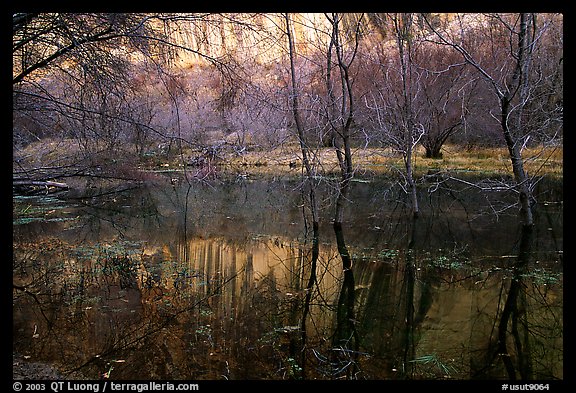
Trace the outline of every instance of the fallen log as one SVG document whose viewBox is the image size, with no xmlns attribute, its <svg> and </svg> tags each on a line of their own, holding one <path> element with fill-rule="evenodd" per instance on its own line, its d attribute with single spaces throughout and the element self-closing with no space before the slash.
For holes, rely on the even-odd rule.
<svg viewBox="0 0 576 393">
<path fill-rule="evenodd" d="M 38 186 L 55 187 L 64 188 L 68 189 L 70 187 L 65 183 L 63 183 L 51 181 L 43 181 L 23 180 L 14 180 L 12 185 L 31 185 Z"/>
<path fill-rule="evenodd" d="M 13 179 L 13 190 L 20 193 L 27 194 L 33 194 L 43 192 L 54 192 L 62 190 L 66 190 L 70 187 L 65 183 L 50 181 L 28 180 L 19 180 Z"/>
</svg>

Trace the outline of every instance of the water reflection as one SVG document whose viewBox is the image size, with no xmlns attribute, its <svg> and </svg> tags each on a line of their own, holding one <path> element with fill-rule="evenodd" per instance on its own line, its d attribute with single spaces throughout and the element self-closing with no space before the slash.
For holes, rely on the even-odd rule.
<svg viewBox="0 0 576 393">
<path fill-rule="evenodd" d="M 486 378 L 495 378 L 499 377 L 517 380 L 553 379 L 561 372 L 562 346 L 562 315 L 558 312 L 556 295 L 550 292 L 547 286 L 537 285 L 533 279 L 535 271 L 532 264 L 534 236 L 533 228 L 522 226 L 518 243 L 518 254 L 513 262 L 509 278 L 501 282 L 502 299 L 498 305 L 495 315 L 494 329 L 488 340 L 483 357 L 478 357 L 472 372 L 475 377 Z M 555 364 L 554 358 L 561 361 Z"/>
<path fill-rule="evenodd" d="M 335 221 L 334 228 L 338 252 L 342 261 L 342 283 L 336 306 L 336 325 L 333 336 L 332 343 L 332 350 L 333 356 L 332 363 L 333 369 L 330 373 L 331 377 L 336 378 L 344 376 L 348 379 L 355 379 L 357 371 L 357 364 L 360 346 L 359 336 L 356 327 L 357 321 L 355 315 L 355 293 L 356 289 L 354 276 L 352 259 L 345 241 L 344 232 L 341 224 Z"/>
<path fill-rule="evenodd" d="M 14 324 L 13 349 L 31 359 L 56 362 L 67 372 L 78 371 L 89 378 L 142 379 L 447 379 L 499 378 L 510 379 L 562 379 L 562 321 L 561 210 L 550 208 L 530 233 L 523 232 L 515 240 L 514 220 L 480 214 L 479 195 L 459 193 L 458 198 L 434 193 L 428 200 L 430 213 L 409 220 L 397 198 L 389 198 L 386 204 L 373 205 L 378 186 L 352 188 L 351 222 L 344 227 L 330 228 L 328 219 L 310 235 L 306 230 L 298 188 L 289 182 L 259 182 L 191 187 L 156 186 L 76 201 L 61 212 L 78 219 L 31 223 L 14 226 Z"/>
</svg>

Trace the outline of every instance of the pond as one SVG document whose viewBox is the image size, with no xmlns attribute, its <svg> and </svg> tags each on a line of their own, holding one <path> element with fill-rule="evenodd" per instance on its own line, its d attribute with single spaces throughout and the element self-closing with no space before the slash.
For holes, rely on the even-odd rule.
<svg viewBox="0 0 576 393">
<path fill-rule="evenodd" d="M 540 181 L 537 191 L 536 224 L 529 234 L 518 224 L 514 193 L 468 186 L 469 182 L 422 185 L 420 192 L 422 215 L 412 220 L 403 190 L 385 178 L 353 183 L 341 232 L 353 264 L 344 269 L 332 222 L 335 193 L 329 182 L 320 182 L 321 210 L 318 259 L 312 269 L 312 229 L 300 181 L 275 179 L 253 181 L 244 177 L 212 183 L 158 175 L 160 180 L 132 185 L 90 180 L 63 196 L 13 197 L 13 350 L 27 359 L 52 363 L 65 374 L 79 373 L 86 378 L 206 380 L 365 379 L 389 380 L 410 379 L 563 379 L 563 230 L 562 183 Z"/>
</svg>

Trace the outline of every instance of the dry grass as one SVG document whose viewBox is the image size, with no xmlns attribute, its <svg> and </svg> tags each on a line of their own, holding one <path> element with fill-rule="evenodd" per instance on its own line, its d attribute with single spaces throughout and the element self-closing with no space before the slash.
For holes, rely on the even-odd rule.
<svg viewBox="0 0 576 393">
<path fill-rule="evenodd" d="M 444 158 L 440 160 L 429 159 L 423 158 L 421 154 L 417 159 L 417 165 L 419 169 L 436 168 L 443 170 L 451 170 L 476 172 L 482 174 L 505 175 L 512 175 L 512 169 L 511 162 L 507 148 L 476 148 L 472 150 L 467 150 L 457 146 L 447 146 L 444 150 Z M 555 177 L 563 177 L 563 151 L 562 147 L 548 148 L 536 147 L 538 148 L 528 148 L 523 151 L 522 155 L 525 160 L 525 169 L 529 175 L 547 175 Z"/>
<path fill-rule="evenodd" d="M 421 146 L 414 152 L 414 177 L 419 177 L 431 171 L 469 172 L 488 177 L 512 175 L 511 162 L 506 148 L 480 148 L 468 149 L 455 145 L 448 145 L 443 148 L 443 159 L 430 159 L 424 157 L 424 150 Z M 239 155 L 230 150 L 222 154 L 217 166 L 220 174 L 295 177 L 302 175 L 301 151 L 298 145 L 293 143 L 267 149 L 263 148 L 252 148 Z M 76 142 L 68 140 L 60 141 L 45 140 L 31 145 L 25 149 L 15 152 L 15 157 L 21 158 L 21 164 L 30 167 L 61 165 L 76 161 L 80 151 Z M 395 175 L 405 171 L 402 156 L 390 149 L 362 148 L 353 150 L 353 161 L 357 178 L 367 178 L 380 175 Z M 560 179 L 563 175 L 563 146 L 526 148 L 523 152 L 525 167 L 529 175 L 545 175 Z M 176 153 L 170 158 L 160 155 L 154 156 L 139 165 L 129 164 L 132 169 L 155 170 L 178 171 L 183 169 L 184 163 L 192 157 L 198 156 L 199 152 L 185 151 L 180 154 Z M 339 171 L 335 151 L 331 148 L 322 148 L 310 151 L 318 174 L 326 176 L 336 175 Z M 112 163 L 111 170 L 120 171 L 122 164 L 118 161 L 127 160 L 132 156 L 132 162 L 137 158 L 128 153 L 120 157 L 116 155 L 112 158 L 101 157 L 101 161 Z"/>
<path fill-rule="evenodd" d="M 512 174 L 511 162 L 506 148 L 475 148 L 471 150 L 467 150 L 459 146 L 453 145 L 443 148 L 443 159 L 435 159 L 425 158 L 423 148 L 418 148 L 415 153 L 414 166 L 415 177 L 418 177 L 431 171 L 458 171 L 475 173 L 488 176 L 503 176 Z M 239 157 L 230 157 L 227 161 L 229 167 L 247 174 L 266 175 L 296 175 L 301 173 L 301 154 L 297 146 L 285 146 L 269 150 L 252 151 Z M 382 149 L 366 148 L 353 151 L 353 161 L 358 175 L 383 175 L 405 170 L 401 155 L 389 149 Z M 546 148 L 538 147 L 524 150 L 525 168 L 530 175 L 546 175 L 560 179 L 563 175 L 563 147 L 552 147 Z M 333 174 L 338 172 L 336 155 L 333 149 L 324 148 L 312 152 L 312 156 L 320 163 L 318 172 L 327 175 Z M 290 163 L 295 163 L 296 167 L 290 167 Z"/>
</svg>

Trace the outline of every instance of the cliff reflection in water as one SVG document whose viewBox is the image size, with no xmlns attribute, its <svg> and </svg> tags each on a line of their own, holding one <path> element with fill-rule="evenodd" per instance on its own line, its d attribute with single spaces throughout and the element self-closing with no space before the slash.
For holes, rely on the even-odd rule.
<svg viewBox="0 0 576 393">
<path fill-rule="evenodd" d="M 367 209 L 373 194 L 358 186 L 350 224 L 341 228 L 351 259 L 351 267 L 344 269 L 334 230 L 326 224 L 319 229 L 319 256 L 315 272 L 310 271 L 312 246 L 303 222 L 299 195 L 293 186 L 263 183 L 191 190 L 145 189 L 122 195 L 122 206 L 139 206 L 139 209 L 119 209 L 117 197 L 112 211 L 92 205 L 77 207 L 82 220 L 18 225 L 14 231 L 14 350 L 34 360 L 54 361 L 66 371 L 79 371 L 89 378 L 110 377 L 117 379 L 332 379 L 336 378 L 381 379 L 467 379 L 480 378 L 563 379 L 562 277 L 557 248 L 561 239 L 561 211 L 549 210 L 529 237 L 514 225 L 514 220 L 461 219 L 478 200 L 458 201 L 469 209 L 454 209 L 454 199 L 429 200 L 432 213 L 411 221 L 393 205 Z M 491 236 L 501 240 L 497 245 L 485 239 Z M 306 291 L 312 273 L 314 285 Z"/>
</svg>

